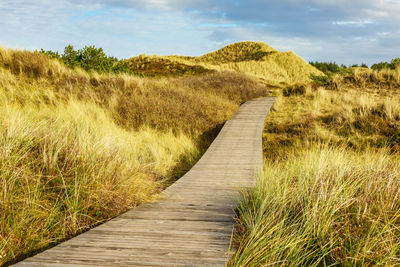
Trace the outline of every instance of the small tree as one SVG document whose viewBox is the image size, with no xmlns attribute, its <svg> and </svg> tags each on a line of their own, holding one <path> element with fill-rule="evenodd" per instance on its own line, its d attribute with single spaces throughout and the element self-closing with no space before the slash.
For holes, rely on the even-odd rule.
<svg viewBox="0 0 400 267">
<path fill-rule="evenodd" d="M 95 70 L 101 72 L 111 72 L 113 67 L 113 63 L 117 61 L 117 59 L 113 57 L 108 57 L 104 52 L 102 48 L 97 48 L 94 46 L 86 46 L 81 50 L 79 50 L 79 54 L 81 61 L 81 67 L 85 69 L 86 70 Z"/>
<path fill-rule="evenodd" d="M 63 62 L 67 66 L 72 68 L 76 67 L 80 67 L 88 71 L 92 70 L 100 72 L 128 73 L 137 74 L 132 72 L 130 68 L 127 60 L 119 60 L 116 58 L 111 56 L 107 56 L 102 48 L 97 48 L 94 46 L 85 46 L 83 49 L 75 50 L 72 45 L 67 45 L 64 50 L 64 53 L 60 56 L 58 52 L 46 51 L 42 48 L 39 52 L 47 55 L 52 58 L 56 58 Z"/>
<path fill-rule="evenodd" d="M 61 59 L 61 57 L 58 52 L 54 52 L 50 50 L 46 51 L 42 48 L 39 52 L 39 53 L 44 54 L 50 57 L 51 58 Z"/>
<path fill-rule="evenodd" d="M 371 67 L 371 69 L 376 70 L 388 69 L 392 69 L 392 64 L 390 64 L 386 62 L 382 62 L 374 64 Z"/>
<path fill-rule="evenodd" d="M 67 45 L 64 50 L 64 54 L 61 56 L 61 60 L 67 65 L 70 67 L 81 66 L 80 61 L 81 61 L 80 59 L 79 52 L 75 50 L 73 46 L 71 45 Z"/>
</svg>

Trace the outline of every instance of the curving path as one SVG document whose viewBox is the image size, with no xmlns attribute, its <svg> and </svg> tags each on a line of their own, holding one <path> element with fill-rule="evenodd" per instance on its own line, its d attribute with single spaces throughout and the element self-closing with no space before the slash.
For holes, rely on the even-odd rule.
<svg viewBox="0 0 400 267">
<path fill-rule="evenodd" d="M 255 172 L 262 164 L 262 132 L 265 118 L 276 98 L 269 97 L 249 101 L 242 105 L 237 113 L 228 121 L 207 151 L 195 166 L 185 175 L 174 184 L 165 190 L 161 199 L 153 203 L 143 205 L 127 212 L 112 220 L 63 243 L 17 264 L 17 266 L 175 266 L 223 266 L 229 257 L 229 245 L 234 223 L 233 219 L 235 200 L 241 187 L 251 185 L 254 181 Z"/>
</svg>

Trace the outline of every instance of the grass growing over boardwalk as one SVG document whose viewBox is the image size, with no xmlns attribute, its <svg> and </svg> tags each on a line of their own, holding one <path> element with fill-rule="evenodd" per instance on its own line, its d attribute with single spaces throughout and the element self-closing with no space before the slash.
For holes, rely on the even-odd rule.
<svg viewBox="0 0 400 267">
<path fill-rule="evenodd" d="M 400 240 L 399 236 L 400 216 L 400 105 L 400 70 L 384 70 L 380 72 L 364 69 L 356 69 L 351 73 L 336 76 L 324 87 L 313 85 L 297 85 L 284 88 L 265 124 L 264 139 L 265 166 L 256 186 L 243 192 L 240 205 L 237 212 L 238 220 L 235 241 L 239 248 L 229 265 L 240 266 L 280 265 L 289 266 L 323 266 L 327 265 L 350 266 L 379 265 L 391 266 L 400 264 Z"/>
<path fill-rule="evenodd" d="M 134 206 L 150 200 L 168 184 L 192 165 L 212 140 L 218 128 L 237 111 L 239 104 L 249 99 L 267 94 L 267 87 L 246 76 L 231 72 L 217 72 L 199 77 L 186 76 L 175 78 L 152 79 L 126 75 L 89 73 L 79 69 L 70 69 L 42 54 L 22 51 L 0 49 L 0 264 L 14 261 L 87 229 L 92 226 L 109 219 Z"/>
</svg>

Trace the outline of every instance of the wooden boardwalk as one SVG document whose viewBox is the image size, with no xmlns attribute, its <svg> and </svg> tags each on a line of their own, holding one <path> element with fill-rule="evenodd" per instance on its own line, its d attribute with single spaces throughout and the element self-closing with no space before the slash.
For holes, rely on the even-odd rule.
<svg viewBox="0 0 400 267">
<path fill-rule="evenodd" d="M 194 167 L 178 181 L 164 191 L 161 199 L 153 203 L 143 205 L 125 213 L 110 221 L 15 265 L 17 266 L 174 266 L 223 266 L 229 257 L 229 245 L 234 223 L 233 210 L 239 188 L 253 184 L 255 172 L 262 164 L 262 133 L 265 117 L 276 99 L 269 97 L 250 101 L 242 105 L 237 113 L 225 125 L 208 150 Z"/>
</svg>

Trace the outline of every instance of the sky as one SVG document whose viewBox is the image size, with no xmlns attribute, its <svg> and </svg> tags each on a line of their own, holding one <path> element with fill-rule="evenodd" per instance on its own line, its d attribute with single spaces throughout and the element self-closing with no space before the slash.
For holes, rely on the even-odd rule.
<svg viewBox="0 0 400 267">
<path fill-rule="evenodd" d="M 4 47 L 33 50 L 42 48 L 46 50 L 62 51 L 66 45 L 71 44 L 76 48 L 81 48 L 86 45 L 94 45 L 103 48 L 107 54 L 121 58 L 127 58 L 144 53 L 168 55 L 172 54 L 196 56 L 218 49 L 225 45 L 239 41 L 263 41 L 280 51 L 293 51 L 307 61 L 334 61 L 340 64 L 371 64 L 400 57 L 400 0 L 232 0 L 53 0 L 0 0 L 0 45 Z"/>
</svg>

